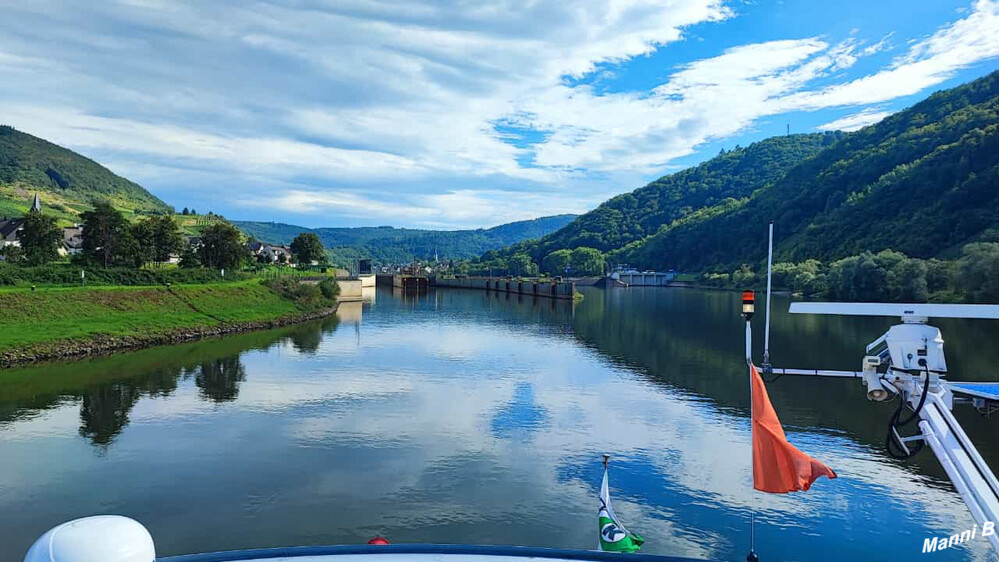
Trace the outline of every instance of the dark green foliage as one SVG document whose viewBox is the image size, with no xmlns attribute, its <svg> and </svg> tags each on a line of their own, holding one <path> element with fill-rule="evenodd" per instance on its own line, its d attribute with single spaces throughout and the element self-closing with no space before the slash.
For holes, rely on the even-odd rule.
<svg viewBox="0 0 999 562">
<path fill-rule="evenodd" d="M 550 253 L 542 259 L 541 270 L 544 273 L 555 276 L 565 275 L 571 263 L 571 259 L 572 251 L 565 249 L 561 249 Z"/>
<path fill-rule="evenodd" d="M 340 288 L 336 279 L 327 277 L 321 280 L 318 284 L 320 290 L 325 299 L 334 300 L 340 295 Z"/>
<path fill-rule="evenodd" d="M 773 285 L 776 290 L 788 290 L 804 296 L 843 301 L 881 302 L 958 302 L 999 303 L 999 243 L 988 242 L 967 244 L 962 251 L 962 257 L 955 261 L 913 259 L 899 252 L 886 250 L 876 253 L 866 252 L 838 260 L 826 265 L 814 259 L 799 263 L 781 262 L 773 265 Z M 737 289 L 763 288 L 766 276 L 754 272 L 747 264 L 732 273 L 703 273 L 698 280 L 703 285 Z"/>
<path fill-rule="evenodd" d="M 773 219 L 777 230 L 776 257 L 783 261 L 800 261 L 811 258 L 825 261 L 892 248 L 914 258 L 952 257 L 962 245 L 981 239 L 998 224 L 999 210 L 999 72 L 962 86 L 935 94 L 924 101 L 877 124 L 849 134 L 815 156 L 800 163 L 776 181 L 745 199 L 722 207 L 704 208 L 699 215 L 679 221 L 654 235 L 612 254 L 611 259 L 646 267 L 675 267 L 689 272 L 713 268 L 731 270 L 742 263 L 761 263 L 766 254 L 766 224 Z"/>
<path fill-rule="evenodd" d="M 25 252 L 20 246 L 8 245 L 0 248 L 0 256 L 4 258 L 4 263 L 11 264 L 22 264 L 25 260 Z M 1 281 L 0 284 L 4 284 Z"/>
<path fill-rule="evenodd" d="M 329 298 L 319 285 L 300 281 L 297 277 L 289 276 L 283 276 L 263 282 L 280 296 L 295 303 L 301 309 L 308 310 L 331 306 L 335 303 L 336 294 Z M 339 292 L 338 285 L 335 293 Z"/>
<path fill-rule="evenodd" d="M 62 230 L 57 226 L 55 218 L 40 212 L 30 212 L 25 215 L 20 236 L 20 244 L 23 250 L 25 260 L 30 265 L 34 266 L 43 265 L 59 258 L 58 251 L 62 241 Z"/>
<path fill-rule="evenodd" d="M 404 263 L 415 259 L 432 259 L 436 253 L 442 259 L 466 259 L 479 256 L 487 250 L 499 248 L 556 231 L 574 219 L 576 215 L 560 215 L 511 223 L 488 229 L 439 231 L 385 227 L 330 228 L 311 229 L 279 223 L 249 222 L 237 221 L 236 225 L 250 236 L 273 244 L 287 244 L 300 233 L 311 232 L 317 234 L 323 243 L 332 253 L 336 262 L 343 264 L 352 263 L 359 259 L 369 258 L 379 263 Z"/>
<path fill-rule="evenodd" d="M 0 126 L 0 183 L 21 183 L 38 188 L 42 191 L 55 191 L 83 202 L 105 199 L 128 202 L 136 207 L 147 211 L 170 212 L 170 207 L 138 185 L 116 175 L 97 163 L 74 152 L 7 126 Z"/>
<path fill-rule="evenodd" d="M 201 245 L 198 250 L 201 266 L 219 269 L 234 269 L 242 265 L 249 260 L 250 253 L 244 242 L 243 234 L 233 225 L 223 221 L 219 221 L 204 229 L 201 233 Z"/>
<path fill-rule="evenodd" d="M 902 253 L 885 250 L 876 254 L 868 252 L 833 262 L 830 266 L 827 276 L 825 296 L 834 300 L 868 302 L 925 302 L 929 295 L 926 278 L 927 268 L 922 260 L 908 258 Z"/>
<path fill-rule="evenodd" d="M 132 233 L 131 226 L 123 216 L 106 201 L 98 201 L 92 210 L 82 213 L 83 227 L 83 249 L 84 255 L 90 262 L 99 264 L 105 268 L 115 266 L 135 266 L 137 261 L 138 245 Z"/>
<path fill-rule="evenodd" d="M 518 253 L 510 257 L 507 261 L 507 274 L 515 276 L 536 276 L 538 273 L 538 267 L 526 253 Z"/>
<path fill-rule="evenodd" d="M 196 248 L 187 246 L 182 249 L 180 256 L 179 267 L 184 269 L 197 268 L 201 268 L 201 262 L 200 255 Z"/>
<path fill-rule="evenodd" d="M 133 226 L 133 235 L 139 243 L 144 260 L 163 263 L 168 261 L 171 255 L 179 253 L 183 249 L 184 243 L 183 236 L 177 223 L 173 217 L 168 215 L 150 217 L 138 223 Z"/>
<path fill-rule="evenodd" d="M 292 242 L 290 246 L 290 250 L 299 264 L 311 264 L 313 261 L 318 262 L 324 259 L 325 255 L 325 249 L 318 235 L 313 232 L 304 232 L 297 235 Z"/>
<path fill-rule="evenodd" d="M 968 296 L 970 302 L 991 303 L 999 303 L 999 243 L 975 243 L 967 245 L 964 249 L 964 254 L 959 263 L 960 287 Z"/>
<path fill-rule="evenodd" d="M 603 254 L 597 249 L 586 247 L 578 247 L 572 250 L 570 257 L 571 274 L 575 276 L 584 276 L 603 275 L 605 267 L 605 260 Z"/>
</svg>

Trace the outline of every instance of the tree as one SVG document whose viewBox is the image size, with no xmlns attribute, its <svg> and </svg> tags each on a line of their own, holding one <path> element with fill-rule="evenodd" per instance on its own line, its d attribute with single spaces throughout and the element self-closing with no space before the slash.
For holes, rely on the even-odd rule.
<svg viewBox="0 0 999 562">
<path fill-rule="evenodd" d="M 183 216 L 189 215 L 189 209 L 186 207 L 184 207 L 181 213 Z"/>
<path fill-rule="evenodd" d="M 906 258 L 897 262 L 889 269 L 887 278 L 889 297 L 893 302 L 924 302 L 928 299 L 929 293 L 927 279 L 927 265 L 920 259 Z"/>
<path fill-rule="evenodd" d="M 183 236 L 176 221 L 172 216 L 165 215 L 158 217 L 151 217 L 136 225 L 136 232 L 142 234 L 136 236 L 145 255 L 153 261 L 161 263 L 169 261 L 171 255 L 180 252 L 184 244 Z"/>
<path fill-rule="evenodd" d="M 321 261 L 324 257 L 325 253 L 325 249 L 319 237 L 314 233 L 307 232 L 298 234 L 289 246 L 298 264 L 310 264 L 314 261 Z"/>
<path fill-rule="evenodd" d="M 572 250 L 570 258 L 570 264 L 575 275 L 602 275 L 604 271 L 605 259 L 603 255 L 599 250 L 588 247 L 580 247 Z"/>
<path fill-rule="evenodd" d="M 0 256 L 2 256 L 4 261 L 10 264 L 19 264 L 25 261 L 24 249 L 19 246 L 15 245 L 7 245 L 0 248 Z"/>
<path fill-rule="evenodd" d="M 19 239 L 27 263 L 34 266 L 43 265 L 58 258 L 58 249 L 62 239 L 62 230 L 57 226 L 55 218 L 33 210 L 25 215 Z"/>
<path fill-rule="evenodd" d="M 134 245 L 134 238 L 128 223 L 125 218 L 106 201 L 96 203 L 94 209 L 83 213 L 83 250 L 88 259 L 101 265 L 106 268 L 123 262 L 132 261 L 133 256 L 125 255 Z"/>
<path fill-rule="evenodd" d="M 507 261 L 508 271 L 511 275 L 520 276 L 533 276 L 538 274 L 538 266 L 530 258 L 526 253 L 518 253 L 511 256 Z"/>
<path fill-rule="evenodd" d="M 199 252 L 200 261 L 203 266 L 219 269 L 239 267 L 250 256 L 249 251 L 244 244 L 242 233 L 232 224 L 220 221 L 213 224 L 202 231 Z"/>
<path fill-rule="evenodd" d="M 549 253 L 542 261 L 542 271 L 551 275 L 562 275 L 566 272 L 566 268 L 570 265 L 572 252 L 566 248 Z"/>
<path fill-rule="evenodd" d="M 963 247 L 963 255 L 959 262 L 960 271 L 959 275 L 961 286 L 973 302 L 984 303 L 999 303 L 999 243 L 982 242 L 969 244 Z"/>
<path fill-rule="evenodd" d="M 193 246 L 186 246 L 181 253 L 180 261 L 178 265 L 182 268 L 194 268 L 201 267 L 201 262 L 199 253 Z"/>
</svg>

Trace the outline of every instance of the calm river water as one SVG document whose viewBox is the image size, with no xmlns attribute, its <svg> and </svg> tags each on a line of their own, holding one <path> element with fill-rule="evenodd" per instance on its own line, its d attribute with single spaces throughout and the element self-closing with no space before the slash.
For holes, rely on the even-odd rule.
<svg viewBox="0 0 999 562">
<path fill-rule="evenodd" d="M 589 290 L 579 305 L 447 289 L 414 298 L 381 290 L 368 303 L 343 306 L 337 317 L 320 323 L 78 362 L 0 371 L 0 560 L 19 560 L 33 539 L 59 522 L 90 514 L 119 513 L 138 519 L 150 529 L 160 555 L 278 545 L 360 543 L 377 534 L 398 542 L 518 544 L 586 549 L 594 547 L 601 452 L 613 453 L 611 481 L 616 510 L 627 524 L 647 538 L 645 552 L 738 560 L 748 551 L 750 512 L 757 509 L 757 549 L 764 560 L 900 560 L 927 556 L 939 561 L 991 558 L 985 539 L 935 555 L 920 555 L 923 538 L 961 532 L 973 522 L 929 451 L 908 462 L 890 460 L 881 450 L 891 405 L 868 403 L 859 381 L 782 378 L 768 387 L 792 443 L 836 469 L 838 480 L 819 480 L 810 492 L 778 496 L 750 492 L 748 376 L 742 358 L 743 334 L 737 293 L 651 289 Z M 856 368 L 865 346 L 893 322 L 887 319 L 788 316 L 786 299 L 776 301 L 773 342 L 775 364 L 799 367 Z M 982 322 L 941 321 L 953 378 L 986 380 L 999 361 L 999 326 Z M 993 467 L 999 466 L 997 424 L 963 408 L 958 416 Z"/>
</svg>

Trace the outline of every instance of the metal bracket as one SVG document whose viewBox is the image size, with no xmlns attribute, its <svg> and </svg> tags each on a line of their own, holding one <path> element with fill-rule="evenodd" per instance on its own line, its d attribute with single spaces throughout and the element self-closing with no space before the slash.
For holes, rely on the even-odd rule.
<svg viewBox="0 0 999 562">
<path fill-rule="evenodd" d="M 893 426 L 891 429 L 894 436 L 899 445 L 903 450 L 907 456 L 912 454 L 910 450 L 906 445 L 907 442 L 925 440 L 924 434 L 921 434 L 909 437 L 902 437 Z"/>
</svg>

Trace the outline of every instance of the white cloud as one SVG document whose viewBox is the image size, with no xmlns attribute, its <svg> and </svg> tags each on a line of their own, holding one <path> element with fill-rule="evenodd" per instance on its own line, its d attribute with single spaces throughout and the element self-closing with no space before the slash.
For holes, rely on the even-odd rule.
<svg viewBox="0 0 999 562">
<path fill-rule="evenodd" d="M 878 122 L 891 114 L 889 112 L 881 111 L 866 110 L 859 113 L 848 115 L 817 127 L 819 130 L 826 131 L 840 130 L 845 131 L 853 131 Z"/>
<path fill-rule="evenodd" d="M 321 191 L 312 191 L 291 188 L 283 191 L 278 195 L 264 199 L 248 199 L 245 206 L 274 209 L 289 213 L 329 216 L 332 212 L 338 217 L 361 218 L 376 216 L 386 220 L 432 228 L 467 228 L 488 227 L 515 221 L 568 212 L 580 213 L 600 201 L 586 200 L 582 203 L 572 202 L 568 205 L 549 194 L 494 190 L 454 190 L 436 194 L 389 194 L 389 198 L 377 198 L 359 191 L 326 189 Z"/>
<path fill-rule="evenodd" d="M 378 222 L 414 220 L 456 226 L 544 212 L 577 211 L 668 169 L 672 160 L 694 153 L 703 143 L 748 131 L 759 119 L 789 111 L 870 105 L 921 92 L 971 64 L 999 55 L 999 2 L 980 0 L 960 19 L 911 44 L 884 69 L 862 77 L 844 77 L 860 57 L 874 57 L 891 49 L 892 33 L 869 45 L 855 34 L 844 40 L 808 37 L 750 43 L 674 67 L 656 87 L 609 93 L 575 81 L 596 70 L 613 82 L 614 65 L 676 45 L 688 27 L 737 17 L 719 0 L 627 0 L 560 3 L 467 3 L 352 1 L 303 3 L 281 0 L 241 4 L 139 0 L 69 5 L 53 0 L 7 5 L 0 29 L 1 120 L 107 162 L 128 162 L 138 181 L 184 205 L 184 194 L 197 197 L 200 186 L 178 185 L 177 178 L 214 173 L 213 193 L 255 187 L 281 210 L 303 211 L 303 197 L 316 207 Z M 497 123 L 526 128 L 533 143 L 515 145 Z M 539 194 L 528 200 L 506 196 L 515 184 Z M 233 197 L 221 211 L 235 210 L 252 197 Z M 380 193 L 396 193 L 394 200 L 382 203 Z"/>
<path fill-rule="evenodd" d="M 974 63 L 999 56 L 999 3 L 989 0 L 977 0 L 971 13 L 966 17 L 941 28 L 927 38 L 913 43 L 905 54 L 895 59 L 889 68 L 864 77 L 811 92 L 802 92 L 784 99 L 780 105 L 785 110 L 809 110 L 822 108 L 879 103 L 918 93 L 953 76 L 955 72 Z"/>
</svg>

